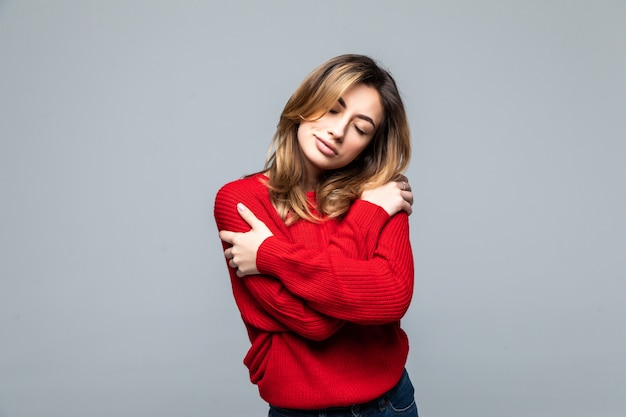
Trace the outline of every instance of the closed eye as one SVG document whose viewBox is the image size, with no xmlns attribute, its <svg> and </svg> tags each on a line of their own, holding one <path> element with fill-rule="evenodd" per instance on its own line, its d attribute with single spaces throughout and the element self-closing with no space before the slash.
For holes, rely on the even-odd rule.
<svg viewBox="0 0 626 417">
<path fill-rule="evenodd" d="M 342 111 L 342 107 L 336 104 L 328 110 L 328 113 L 333 114 L 338 114 Z"/>
<path fill-rule="evenodd" d="M 353 125 L 358 134 L 362 136 L 366 135 L 366 133 L 355 124 Z"/>
</svg>

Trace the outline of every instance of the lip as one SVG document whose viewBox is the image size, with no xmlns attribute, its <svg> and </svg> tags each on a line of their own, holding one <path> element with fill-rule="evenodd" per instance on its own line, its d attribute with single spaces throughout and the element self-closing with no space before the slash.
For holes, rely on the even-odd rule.
<svg viewBox="0 0 626 417">
<path fill-rule="evenodd" d="M 338 155 L 338 152 L 336 148 L 332 143 L 314 135 L 318 149 L 324 154 L 328 156 L 333 156 Z"/>
</svg>

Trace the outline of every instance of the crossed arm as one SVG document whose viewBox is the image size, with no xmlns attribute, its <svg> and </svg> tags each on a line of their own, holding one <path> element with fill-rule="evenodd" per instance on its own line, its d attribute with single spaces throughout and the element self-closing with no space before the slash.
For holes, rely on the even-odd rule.
<svg viewBox="0 0 626 417">
<path fill-rule="evenodd" d="M 331 242 L 326 251 L 312 251 L 277 238 L 266 223 L 275 228 L 264 214 L 262 222 L 243 204 L 237 204 L 238 216 L 230 216 L 231 221 L 218 222 L 231 275 L 238 285 L 244 285 L 261 308 L 287 328 L 307 338 L 318 340 L 325 339 L 339 329 L 345 320 L 364 323 L 387 322 L 399 319 L 406 309 L 412 292 L 412 257 L 403 263 L 393 262 L 396 251 L 410 254 L 406 213 L 410 213 L 413 196 L 407 184 L 389 183 L 381 187 L 364 193 L 341 225 L 341 238 Z M 354 241 L 366 246 L 368 260 L 364 260 L 364 253 L 356 254 Z M 368 223 L 359 223 L 358 216 L 363 207 L 367 207 Z M 369 219 L 372 209 L 366 203 L 377 204 L 376 219 Z M 397 303 L 389 302 L 388 295 L 403 298 Z M 270 255 L 258 258 L 259 250 Z M 252 203 L 254 211 L 261 215 L 259 208 Z M 340 242 L 353 242 L 350 248 Z M 274 263 L 283 265 L 272 270 Z M 400 216 L 394 216 L 399 212 L 406 212 Z"/>
<path fill-rule="evenodd" d="M 220 230 L 219 235 L 220 239 L 232 245 L 224 251 L 230 267 L 235 268 L 237 276 L 242 277 L 259 273 L 257 266 L 257 257 L 258 249 L 265 240 L 273 234 L 267 226 L 261 221 L 242 203 L 237 203 L 237 209 L 241 216 L 252 229 L 247 232 L 241 233 L 225 230 Z M 409 215 L 412 210 L 413 194 L 406 182 L 399 183 L 394 181 L 374 189 L 364 191 L 361 199 L 372 203 L 381 207 L 391 216 L 401 211 L 406 211 Z"/>
</svg>

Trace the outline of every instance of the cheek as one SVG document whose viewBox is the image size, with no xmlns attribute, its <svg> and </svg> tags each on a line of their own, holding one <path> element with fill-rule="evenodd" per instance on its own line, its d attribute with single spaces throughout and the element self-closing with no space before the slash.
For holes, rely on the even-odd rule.
<svg viewBox="0 0 626 417">
<path fill-rule="evenodd" d="M 350 150 L 349 154 L 349 158 L 350 162 L 354 161 L 355 160 L 364 152 L 367 147 L 360 144 L 359 146 L 356 146 Z"/>
<path fill-rule="evenodd" d="M 361 141 L 359 142 L 354 145 L 353 151 L 356 157 L 358 156 L 367 149 L 373 139 L 371 138 L 365 142 Z"/>
<path fill-rule="evenodd" d="M 299 142 L 305 139 L 311 130 L 311 124 L 308 122 L 303 122 L 298 125 L 297 131 L 297 135 L 298 142 Z"/>
<path fill-rule="evenodd" d="M 304 135 L 305 128 L 302 127 L 302 125 L 300 125 L 297 130 L 296 139 L 297 139 L 297 143 L 301 148 Z"/>
</svg>

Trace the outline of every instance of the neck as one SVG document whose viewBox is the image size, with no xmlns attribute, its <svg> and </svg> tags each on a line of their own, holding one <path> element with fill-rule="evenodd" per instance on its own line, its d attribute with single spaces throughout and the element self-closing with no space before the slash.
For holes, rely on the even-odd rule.
<svg viewBox="0 0 626 417">
<path fill-rule="evenodd" d="M 314 191 L 319 183 L 320 174 L 318 173 L 312 174 L 314 173 L 308 172 L 307 172 L 301 183 L 301 184 L 305 191 Z"/>
</svg>

